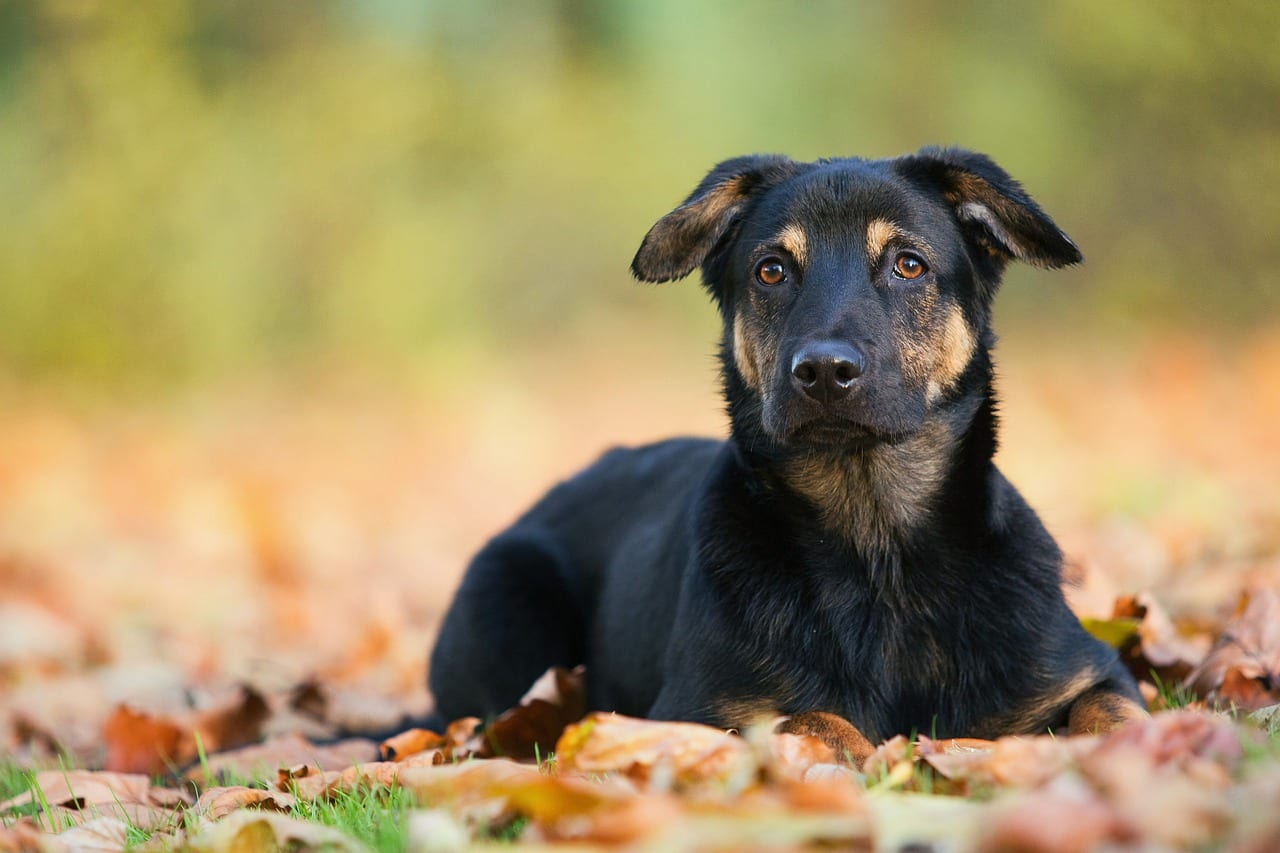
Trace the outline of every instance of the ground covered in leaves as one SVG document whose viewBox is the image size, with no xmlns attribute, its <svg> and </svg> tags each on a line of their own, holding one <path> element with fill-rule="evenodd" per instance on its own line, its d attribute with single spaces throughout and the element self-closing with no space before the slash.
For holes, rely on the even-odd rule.
<svg viewBox="0 0 1280 853">
<path fill-rule="evenodd" d="M 768 721 L 740 734 L 584 712 L 579 673 L 550 672 L 519 707 L 487 725 L 460 719 L 444 732 L 417 731 L 404 722 L 430 708 L 422 679 L 432 634 L 468 554 L 540 492 L 609 443 L 720 429 L 711 376 L 681 386 L 660 370 L 621 388 L 599 376 L 600 397 L 584 401 L 525 377 L 492 399 L 444 391 L 388 396 L 330 389 L 318 397 L 272 385 L 160 406 L 72 405 L 7 392 L 0 448 L 0 851 L 188 847 L 213 851 L 316 847 L 432 850 L 508 842 L 692 849 L 844 847 L 970 850 L 1280 849 L 1280 498 L 1275 487 L 1280 448 L 1280 334 L 1259 334 L 1228 346 L 1181 340 L 1124 353 L 1077 353 L 1061 359 L 1023 351 L 1003 360 L 1004 470 L 1047 519 L 1068 555 L 1069 598 L 1087 628 L 1116 647 L 1143 684 L 1153 718 L 1109 736 L 1008 738 L 994 742 L 897 738 L 854 767 L 813 739 L 772 733 Z M 358 737 L 370 731 L 402 731 L 390 739 Z"/>
</svg>

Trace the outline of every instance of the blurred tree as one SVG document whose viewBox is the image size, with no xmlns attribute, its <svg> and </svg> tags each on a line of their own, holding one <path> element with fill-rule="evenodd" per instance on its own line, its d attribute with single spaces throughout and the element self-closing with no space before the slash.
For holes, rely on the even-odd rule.
<svg viewBox="0 0 1280 853">
<path fill-rule="evenodd" d="M 752 150 L 782 150 L 802 158 L 835 154 L 890 155 L 928 143 L 955 143 L 987 151 L 1023 181 L 1083 247 L 1090 264 L 1053 287 L 1022 287 L 1015 271 L 1004 307 L 1008 322 L 1194 323 L 1200 328 L 1274 321 L 1280 301 L 1276 278 L 1280 208 L 1268 188 L 1280 185 L 1280 5 L 1084 1 L 1011 7 L 995 0 L 783 5 L 754 0 L 708 3 L 548 0 L 514 5 L 491 2 L 377 3 L 186 2 L 126 4 L 86 1 L 0 3 L 0 294 L 0 361 L 17 379 L 167 386 L 262 367 L 416 365 L 433 371 L 458 348 L 481 351 L 518 336 L 525 347 L 553 346 L 571 336 L 634 334 L 636 311 L 658 314 L 675 335 L 707 336 L 714 322 L 694 286 L 645 290 L 628 284 L 625 267 L 641 235 L 715 160 Z"/>
</svg>

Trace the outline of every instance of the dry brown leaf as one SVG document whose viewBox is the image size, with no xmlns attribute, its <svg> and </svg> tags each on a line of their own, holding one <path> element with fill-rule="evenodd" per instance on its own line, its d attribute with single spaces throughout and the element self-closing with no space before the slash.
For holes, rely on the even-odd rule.
<svg viewBox="0 0 1280 853">
<path fill-rule="evenodd" d="M 765 759 L 770 772 L 778 778 L 802 779 L 814 765 L 837 764 L 837 757 L 833 748 L 816 736 L 784 733 L 777 733 L 768 735 L 768 754 Z"/>
<path fill-rule="evenodd" d="M 1109 844 L 1125 844 L 1135 840 L 1137 834 L 1134 828 L 1107 803 L 1096 794 L 1069 777 L 1061 777 L 1057 783 L 1045 789 L 1021 795 L 996 807 L 987 821 L 977 848 L 982 853 L 1010 853 L 1015 850 L 1042 853 L 1086 853 Z"/>
<path fill-rule="evenodd" d="M 503 756 L 518 759 L 529 759 L 546 754 L 553 748 L 566 726 L 580 719 L 585 712 L 584 668 L 579 666 L 571 671 L 558 667 L 551 668 L 536 681 L 516 707 L 506 711 L 468 741 L 467 746 L 471 752 L 480 757 Z"/>
<path fill-rule="evenodd" d="M 27 818 L 23 818 L 10 825 L 0 825 L 0 853 L 52 853 L 56 849 L 61 849 L 53 837 L 41 831 L 33 821 Z"/>
<path fill-rule="evenodd" d="M 426 767 L 400 767 L 396 778 L 399 786 L 412 792 L 419 802 L 434 807 L 446 806 L 469 820 L 493 826 L 516 817 L 509 804 L 509 791 L 519 782 L 544 778 L 536 767 L 503 759 L 488 759 Z"/>
<path fill-rule="evenodd" d="M 292 808 L 296 801 L 294 796 L 288 793 L 241 786 L 213 787 L 202 793 L 194 808 L 195 812 L 211 820 L 218 820 L 233 812 L 246 808 L 254 808 L 285 812 Z"/>
<path fill-rule="evenodd" d="M 1240 608 L 1208 654 L 1186 681 L 1198 693 L 1245 710 L 1252 710 L 1280 702 L 1280 596 L 1273 589 L 1253 589 L 1245 595 Z"/>
<path fill-rule="evenodd" d="M 1245 733 L 1226 718 L 1210 713 L 1185 710 L 1156 714 L 1150 719 L 1133 723 L 1100 739 L 1095 749 L 1080 758 L 1081 771 L 1104 780 L 1110 775 L 1111 753 L 1119 753 L 1131 764 L 1136 763 L 1143 767 L 1153 786 L 1160 787 L 1159 779 L 1176 777 L 1187 780 L 1203 791 L 1206 800 L 1214 799 L 1213 791 L 1226 788 L 1241 765 L 1245 754 L 1241 738 Z M 1140 785 L 1133 785 L 1135 800 L 1140 794 Z"/>
<path fill-rule="evenodd" d="M 913 744 L 905 735 L 896 735 L 877 746 L 872 754 L 865 759 L 862 765 L 862 771 L 869 776 L 880 776 L 888 773 L 901 763 L 913 761 L 915 757 Z"/>
<path fill-rule="evenodd" d="M 374 762 L 348 767 L 340 773 L 338 788 L 345 790 L 354 790 L 375 786 L 390 787 L 396 784 L 397 778 L 404 765 L 396 762 Z"/>
<path fill-rule="evenodd" d="M 1222 770 L 1221 766 L 1186 761 L 1173 765 L 1140 746 L 1130 743 L 1111 743 L 1093 752 L 1082 761 L 1083 776 L 1107 799 L 1114 813 L 1121 816 L 1144 839 L 1164 849 L 1201 849 L 1223 829 L 1229 811 L 1224 791 L 1229 782 L 1226 773 L 1209 772 Z"/>
<path fill-rule="evenodd" d="M 251 687 L 241 686 L 234 696 L 209 709 L 179 716 L 154 715 L 122 705 L 117 706 L 104 725 L 103 736 L 107 750 L 105 767 L 109 770 L 157 775 L 190 764 L 198 756 L 197 738 L 207 754 L 254 742 L 261 736 L 262 725 L 271 712 L 263 696 Z"/>
<path fill-rule="evenodd" d="M 321 722 L 327 721 L 328 700 L 325 692 L 321 685 L 314 679 L 309 679 L 294 686 L 290 692 L 287 701 L 290 709 Z"/>
<path fill-rule="evenodd" d="M 129 824 L 119 818 L 111 817 L 100 817 L 58 834 L 58 840 L 72 850 L 124 851 L 127 847 L 129 836 Z"/>
<path fill-rule="evenodd" d="M 756 765 L 750 748 L 744 740 L 715 728 L 698 724 L 659 722 L 597 712 L 567 729 L 556 745 L 557 768 L 589 773 L 618 772 L 659 787 L 670 784 L 683 785 L 712 780 L 745 782 L 754 772 Z"/>
<path fill-rule="evenodd" d="M 191 768 L 186 775 L 187 779 L 208 783 L 225 774 L 231 774 L 239 778 L 260 781 L 274 780 L 282 767 L 310 766 L 322 770 L 339 770 L 354 764 L 373 760 L 377 754 L 375 741 L 357 738 L 317 746 L 296 733 L 273 737 L 261 743 L 208 756 L 205 762 Z"/>
<path fill-rule="evenodd" d="M 864 789 L 857 774 L 844 765 L 814 765 L 807 770 L 803 781 L 785 780 L 780 787 L 785 808 L 807 813 L 828 813 L 848 815 L 860 814 L 865 811 Z M 821 768 L 835 767 L 839 773 L 824 773 Z"/>
<path fill-rule="evenodd" d="M 338 785 L 342 777 L 342 771 L 337 770 L 321 771 L 307 765 L 301 765 L 290 769 L 278 771 L 277 780 L 275 786 L 276 790 L 291 793 L 301 801 L 311 801 L 328 796 Z"/>
<path fill-rule="evenodd" d="M 82 770 L 50 770 L 35 774 L 35 782 L 49 805 L 80 809 L 99 804 L 127 804 L 154 805 L 149 795 L 150 785 L 146 775 Z M 32 790 L 0 803 L 0 814 L 38 801 Z"/>
<path fill-rule="evenodd" d="M 219 705 L 197 713 L 192 721 L 192 728 L 200 734 L 206 753 L 216 752 L 256 742 L 261 736 L 263 724 L 270 715 L 270 708 L 263 695 L 253 688 L 242 684 L 236 694 Z"/>
<path fill-rule="evenodd" d="M 435 750 L 446 745 L 446 737 L 426 729 L 412 728 L 385 740 L 378 747 L 379 753 L 383 760 L 392 761 L 397 761 L 413 754 L 429 750 Z"/>
<path fill-rule="evenodd" d="M 194 744 L 181 727 L 171 720 L 158 717 L 120 705 L 112 713 L 104 725 L 103 738 L 106 748 L 105 767 L 109 770 L 157 775 L 177 766 L 186 765 L 196 754 Z"/>
<path fill-rule="evenodd" d="M 1151 680 L 1153 671 L 1165 684 L 1177 684 L 1187 677 L 1206 655 L 1208 644 L 1201 638 L 1188 638 L 1181 635 L 1167 612 L 1150 594 L 1144 592 L 1134 596 L 1122 596 L 1116 600 L 1113 615 L 1115 619 L 1131 618 L 1139 620 L 1136 635 L 1118 649 L 1120 655 L 1134 676 L 1140 680 Z"/>
<path fill-rule="evenodd" d="M 240 810 L 214 823 L 205 831 L 189 840 L 189 849 L 203 853 L 275 853 L 281 850 L 324 850 L 342 853 L 367 853 L 368 848 L 337 830 L 321 824 L 254 810 Z"/>
<path fill-rule="evenodd" d="M 444 735 L 446 744 L 452 748 L 462 747 L 475 733 L 480 726 L 482 722 L 478 717 L 464 717 L 453 721 L 447 726 Z"/>
<path fill-rule="evenodd" d="M 946 779 L 969 786 L 991 786 L 1016 789 L 1032 789 L 1044 784 L 1074 764 L 1079 753 L 1093 748 L 1093 739 L 1086 737 L 1064 739 L 1047 736 L 1032 737 L 1003 737 L 994 742 L 960 739 L 949 742 L 929 742 L 920 749 L 922 759 Z"/>
</svg>

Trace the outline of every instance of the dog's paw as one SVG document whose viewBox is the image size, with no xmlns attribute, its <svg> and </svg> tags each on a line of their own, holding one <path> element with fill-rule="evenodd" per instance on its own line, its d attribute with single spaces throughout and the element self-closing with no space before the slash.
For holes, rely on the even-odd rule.
<svg viewBox="0 0 1280 853">
<path fill-rule="evenodd" d="M 1099 687 L 1086 692 L 1073 702 L 1068 717 L 1069 734 L 1104 734 L 1115 730 L 1132 721 L 1146 718 L 1148 715 L 1142 707 L 1131 699 L 1107 688 Z"/>
<path fill-rule="evenodd" d="M 874 750 L 874 746 L 855 726 L 840 716 L 826 712 L 814 711 L 795 714 L 781 721 L 775 728 L 776 733 L 807 735 L 816 737 L 832 748 L 838 757 L 858 767 Z"/>
</svg>

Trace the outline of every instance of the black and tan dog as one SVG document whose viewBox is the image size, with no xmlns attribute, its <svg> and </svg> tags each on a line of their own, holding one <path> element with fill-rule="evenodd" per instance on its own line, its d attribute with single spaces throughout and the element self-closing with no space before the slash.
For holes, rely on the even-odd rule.
<svg viewBox="0 0 1280 853">
<path fill-rule="evenodd" d="M 631 266 L 638 279 L 678 280 L 698 267 L 723 316 L 723 385 L 732 426 L 729 441 L 682 439 L 613 452 L 554 490 L 476 556 L 447 615 L 431 661 L 430 681 L 440 716 L 491 715 L 509 707 L 548 666 L 586 663 L 589 707 L 657 718 L 740 726 L 764 714 L 792 714 L 789 730 L 816 732 L 856 756 L 894 733 L 977 736 L 1110 728 L 1142 713 L 1135 684 L 1109 648 L 1089 636 L 1067 608 L 1060 587 L 1061 554 L 1035 514 L 991 462 L 996 445 L 990 310 L 1005 264 L 1013 258 L 1050 269 L 1082 260 L 1078 249 L 1010 176 L 983 155 L 952 149 L 929 149 L 892 160 L 835 159 L 803 164 L 778 156 L 749 156 L 719 163 L 685 202 L 652 227 Z"/>
</svg>

